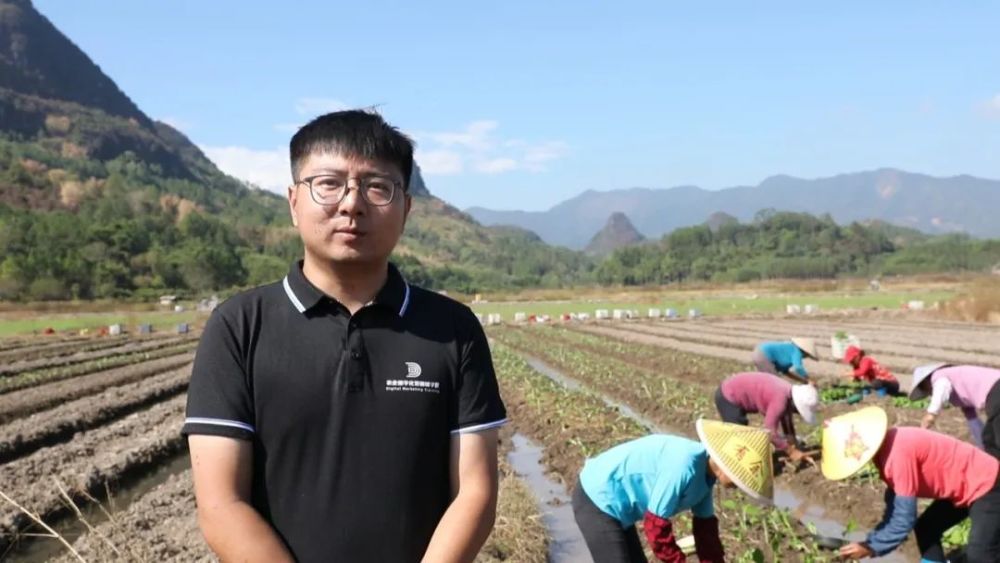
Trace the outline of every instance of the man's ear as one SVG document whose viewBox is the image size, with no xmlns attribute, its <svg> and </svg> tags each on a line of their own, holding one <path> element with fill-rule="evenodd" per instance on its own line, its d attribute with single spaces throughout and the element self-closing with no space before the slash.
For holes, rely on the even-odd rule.
<svg viewBox="0 0 1000 563">
<path fill-rule="evenodd" d="M 405 193 L 404 202 L 404 213 L 403 226 L 405 227 L 412 205 L 412 197 L 409 193 Z"/>
<path fill-rule="evenodd" d="M 288 199 L 290 215 L 292 220 L 293 226 L 297 227 L 298 225 L 297 213 L 296 209 L 298 196 L 298 191 L 296 188 L 297 184 L 291 184 L 287 190 L 287 199 Z"/>
</svg>

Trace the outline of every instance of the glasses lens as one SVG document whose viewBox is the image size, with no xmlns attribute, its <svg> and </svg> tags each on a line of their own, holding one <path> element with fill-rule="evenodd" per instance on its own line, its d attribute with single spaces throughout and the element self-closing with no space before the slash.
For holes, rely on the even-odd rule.
<svg viewBox="0 0 1000 563">
<path fill-rule="evenodd" d="M 393 198 L 395 186 L 390 180 L 379 178 L 370 178 L 365 181 L 364 186 L 365 194 L 366 198 L 370 204 L 378 206 L 389 204 Z"/>
<path fill-rule="evenodd" d="M 344 190 L 346 187 L 346 181 L 335 176 L 318 176 L 313 178 L 310 187 L 315 198 L 319 203 L 338 202 L 343 196 Z"/>
</svg>

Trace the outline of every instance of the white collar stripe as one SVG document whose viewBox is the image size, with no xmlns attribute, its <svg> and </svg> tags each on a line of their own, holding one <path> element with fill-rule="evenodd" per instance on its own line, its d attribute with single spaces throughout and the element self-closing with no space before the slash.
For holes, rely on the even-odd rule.
<svg viewBox="0 0 1000 563">
<path fill-rule="evenodd" d="M 291 302 L 298 312 L 303 313 L 306 311 L 304 306 L 294 293 L 289 283 L 287 275 L 283 280 L 283 286 L 286 293 Z"/>
<path fill-rule="evenodd" d="M 410 298 L 410 286 L 404 280 L 404 284 L 405 290 L 403 302 L 401 307 L 399 311 L 399 316 L 402 317 L 405 313 L 408 307 Z"/>
</svg>

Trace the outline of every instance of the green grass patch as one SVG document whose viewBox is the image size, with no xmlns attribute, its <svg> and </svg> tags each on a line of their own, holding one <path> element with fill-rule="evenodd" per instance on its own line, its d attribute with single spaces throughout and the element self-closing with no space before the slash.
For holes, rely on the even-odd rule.
<svg viewBox="0 0 1000 563">
<path fill-rule="evenodd" d="M 28 316 L 23 313 L 12 316 L 0 317 L 0 337 L 4 337 L 41 332 L 48 328 L 61 332 L 66 331 L 75 331 L 86 328 L 93 329 L 114 324 L 123 324 L 129 331 L 137 332 L 137 326 L 141 324 L 149 324 L 159 331 L 173 331 L 177 324 L 184 323 L 190 324 L 206 319 L 208 314 L 196 311 L 186 311 L 178 313 L 165 311 L 151 311 L 147 312 L 120 312 L 61 314 L 44 314 L 37 316 Z"/>
</svg>

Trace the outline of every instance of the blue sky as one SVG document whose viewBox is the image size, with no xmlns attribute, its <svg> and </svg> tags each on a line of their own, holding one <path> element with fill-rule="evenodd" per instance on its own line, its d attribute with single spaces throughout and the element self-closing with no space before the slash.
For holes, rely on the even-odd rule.
<svg viewBox="0 0 1000 563">
<path fill-rule="evenodd" d="M 889 166 L 936 175 L 970 174 L 1000 179 L 1000 41 L 995 40 L 1000 2 L 704 2 L 683 4 L 672 2 L 367 2 L 188 0 L 124 2 L 117 0 L 35 0 L 35 6 L 97 62 L 148 115 L 177 125 L 227 172 L 274 189 L 288 182 L 286 144 L 296 125 L 333 108 L 378 105 L 387 119 L 418 139 L 418 158 L 432 192 L 457 206 L 541 210 L 586 190 L 692 184 L 711 189 L 752 184 L 779 173 L 811 178 Z"/>
</svg>

